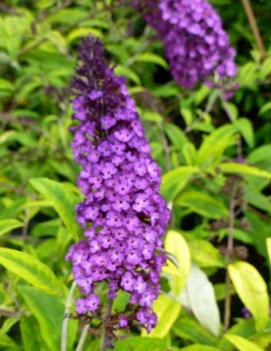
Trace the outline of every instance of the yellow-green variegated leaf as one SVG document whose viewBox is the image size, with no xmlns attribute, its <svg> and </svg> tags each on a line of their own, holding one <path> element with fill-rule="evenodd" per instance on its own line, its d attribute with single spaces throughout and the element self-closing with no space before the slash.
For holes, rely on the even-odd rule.
<svg viewBox="0 0 271 351">
<path fill-rule="evenodd" d="M 271 179 L 271 173 L 261 169 L 245 164 L 238 163 L 232 162 L 228 162 L 226 163 L 220 164 L 220 168 L 223 173 L 228 174 L 237 174 L 247 176 L 252 176 L 262 178 Z"/>
<path fill-rule="evenodd" d="M 77 197 L 72 190 L 67 184 L 63 184 L 46 178 L 35 178 L 30 180 L 31 185 L 47 200 L 50 201 L 52 205 L 67 228 L 76 240 L 79 238 L 80 228 L 76 220 L 75 210 L 75 206 L 78 201 Z"/>
<path fill-rule="evenodd" d="M 153 337 L 164 338 L 168 334 L 174 323 L 178 317 L 181 310 L 181 304 L 177 301 L 170 297 L 166 295 L 160 295 L 154 303 L 153 308 L 158 318 L 158 322 L 156 326 L 153 330 L 148 336 Z M 143 331 L 143 334 L 146 335 L 146 331 Z"/>
<path fill-rule="evenodd" d="M 0 236 L 5 234 L 15 229 L 23 226 L 23 223 L 17 220 L 13 219 L 5 219 L 0 221 Z"/>
<path fill-rule="evenodd" d="M 180 351 L 221 351 L 218 348 L 214 347 L 201 344 L 193 344 L 195 345 L 191 345 L 180 349 Z"/>
<path fill-rule="evenodd" d="M 192 176 L 200 172 L 199 168 L 190 166 L 187 166 L 183 167 L 179 167 L 175 169 L 168 172 L 163 176 L 162 181 L 161 191 L 163 195 L 168 201 L 172 201 L 178 194 L 186 185 Z"/>
<path fill-rule="evenodd" d="M 171 288 L 173 292 L 176 296 L 179 296 L 186 283 L 190 270 L 191 266 L 191 262 L 190 251 L 188 246 L 186 242 L 181 233 L 173 230 L 169 230 L 166 237 L 165 242 L 165 248 L 168 254 L 168 255 L 172 256 L 174 263 L 168 258 L 167 263 L 163 270 L 169 277 Z"/>
<path fill-rule="evenodd" d="M 252 314 L 255 320 L 257 329 L 259 330 L 264 328 L 269 318 L 269 298 L 267 290 L 267 286 L 264 280 L 260 274 L 255 267 L 248 263 L 240 261 L 229 265 L 228 269 L 231 280 L 238 295 L 244 304 Z"/>
<path fill-rule="evenodd" d="M 0 248 L 0 264 L 4 266 L 8 270 L 17 275 L 39 289 L 44 291 L 50 294 L 56 294 L 60 292 L 60 284 L 56 277 L 50 268 L 33 256 L 23 252 L 11 249 L 4 248 Z"/>
<path fill-rule="evenodd" d="M 240 351 L 264 351 L 264 350 L 252 342 L 242 337 L 235 335 L 225 335 L 225 338 L 229 341 Z"/>
</svg>

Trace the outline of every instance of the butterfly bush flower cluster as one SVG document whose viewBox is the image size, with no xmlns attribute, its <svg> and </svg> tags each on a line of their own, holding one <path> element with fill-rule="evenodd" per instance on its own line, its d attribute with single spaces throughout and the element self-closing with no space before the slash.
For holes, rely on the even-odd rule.
<svg viewBox="0 0 271 351">
<path fill-rule="evenodd" d="M 136 8 L 141 9 L 148 24 L 154 28 L 158 33 L 165 47 L 165 53 L 168 59 L 172 74 L 177 83 L 187 88 L 193 88 L 198 82 L 203 81 L 208 85 L 213 87 L 216 85 L 223 86 L 226 91 L 228 83 L 236 74 L 236 66 L 234 60 L 236 55 L 235 51 L 230 45 L 228 35 L 223 29 L 221 19 L 213 7 L 205 0 L 134 0 L 133 4 Z M 229 89 L 236 89 L 233 85 Z"/>
<path fill-rule="evenodd" d="M 79 123 L 71 128 L 74 135 L 73 150 L 76 162 L 81 165 L 82 169 L 78 179 L 78 185 L 85 197 L 84 201 L 77 206 L 77 216 L 79 224 L 84 228 L 84 239 L 72 246 L 66 258 L 72 261 L 74 278 L 83 296 L 77 302 L 77 313 L 82 314 L 97 311 L 100 307 L 100 299 L 94 290 L 100 282 L 108 282 L 108 298 L 113 300 L 118 290 L 122 289 L 130 294 L 129 307 L 140 324 L 149 331 L 156 325 L 156 316 L 152 310 L 153 301 L 157 298 L 160 289 L 159 278 L 162 267 L 167 259 L 163 249 L 162 239 L 170 219 L 170 212 L 165 201 L 159 193 L 161 176 L 160 168 L 150 156 L 150 146 L 147 140 L 134 103 L 127 90 L 124 78 L 116 76 L 106 63 L 104 49 L 101 43 L 92 37 L 87 37 L 81 45 L 79 52 L 79 66 L 73 84 L 76 96 L 73 102 L 74 118 Z M 119 317 L 119 327 L 127 327 L 129 320 L 129 311 Z"/>
</svg>

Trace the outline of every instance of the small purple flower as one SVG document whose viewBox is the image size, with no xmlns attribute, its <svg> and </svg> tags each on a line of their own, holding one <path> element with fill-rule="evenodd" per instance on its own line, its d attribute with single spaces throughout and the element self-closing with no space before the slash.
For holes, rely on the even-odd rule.
<svg viewBox="0 0 271 351">
<path fill-rule="evenodd" d="M 106 218 L 107 225 L 110 227 L 121 227 L 123 223 L 123 221 L 119 213 L 114 211 L 111 211 L 107 213 Z"/>
<path fill-rule="evenodd" d="M 128 321 L 126 317 L 122 315 L 119 317 L 119 327 L 122 328 L 126 328 L 128 325 Z"/>
<path fill-rule="evenodd" d="M 85 300 L 81 298 L 82 299 L 78 299 L 76 303 L 76 309 L 77 313 L 82 314 L 84 314 L 88 312 L 88 310 L 85 304 Z"/>
<path fill-rule="evenodd" d="M 98 90 L 95 90 L 91 91 L 88 95 L 89 99 L 93 101 L 98 99 L 102 97 L 103 96 L 103 92 Z"/>
<path fill-rule="evenodd" d="M 156 294 L 155 294 L 151 291 L 145 291 L 140 300 L 140 304 L 141 306 L 151 308 L 154 300 L 156 299 Z"/>
<path fill-rule="evenodd" d="M 138 252 L 134 250 L 135 251 L 130 251 L 127 255 L 126 261 L 130 264 L 135 266 L 139 264 L 141 261 L 141 256 Z"/>
<path fill-rule="evenodd" d="M 116 124 L 116 120 L 115 119 L 111 117 L 106 115 L 106 116 L 101 117 L 102 128 L 105 130 L 108 130 Z"/>
<path fill-rule="evenodd" d="M 91 294 L 89 295 L 88 295 L 85 301 L 85 305 L 88 311 L 92 312 L 96 311 L 99 307 L 100 303 L 100 298 L 95 294 Z"/>
<path fill-rule="evenodd" d="M 249 310 L 245 307 L 243 307 L 242 310 L 242 314 L 245 319 L 249 319 L 253 317 L 252 316 Z"/>
<path fill-rule="evenodd" d="M 126 272 L 122 278 L 121 281 L 121 285 L 124 290 L 128 291 L 132 291 L 134 286 L 134 279 L 131 273 L 130 272 Z"/>
<path fill-rule="evenodd" d="M 140 294 L 144 293 L 147 287 L 147 285 L 143 278 L 140 276 L 139 276 L 136 281 L 134 287 L 135 291 L 139 293 Z"/>
</svg>

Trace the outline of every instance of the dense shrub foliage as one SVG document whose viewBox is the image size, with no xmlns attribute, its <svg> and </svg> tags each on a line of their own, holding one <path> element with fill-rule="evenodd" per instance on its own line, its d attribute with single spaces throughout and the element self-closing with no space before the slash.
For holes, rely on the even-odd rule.
<svg viewBox="0 0 271 351">
<path fill-rule="evenodd" d="M 216 74 L 208 86 L 200 82 L 210 78 L 208 54 L 202 59 L 207 72 L 201 71 L 200 60 L 185 60 L 185 70 L 193 75 L 180 77 L 183 57 L 175 67 L 176 54 L 166 46 L 174 46 L 169 32 L 161 31 L 148 20 L 148 14 L 133 1 L 126 0 L 5 0 L 0 3 L 0 291 L 0 350 L 7 351 L 103 350 L 113 348 L 118 351 L 235 351 L 252 351 L 269 350 L 271 346 L 270 292 L 271 225 L 271 105 L 270 98 L 271 54 L 270 1 L 250 1 L 258 25 L 258 34 L 249 24 L 245 9 L 249 1 L 211 0 L 210 4 L 221 17 L 223 27 L 216 16 L 216 23 L 227 32 L 231 45 L 236 51 L 237 77 L 226 88 L 218 89 Z M 105 251 L 110 260 L 104 266 L 105 276 L 93 291 L 67 258 L 71 258 L 75 267 L 87 257 L 77 253 L 85 248 L 83 227 L 87 222 L 88 249 L 98 253 L 95 258 L 100 265 Z M 118 229 L 112 231 L 112 241 L 119 239 L 126 262 L 116 271 L 111 259 L 118 252 L 105 246 L 101 254 L 102 232 L 100 226 L 105 217 L 111 229 L 113 221 L 119 221 L 118 213 L 122 214 L 121 221 L 135 226 L 142 241 L 134 243 L 134 229 L 129 234 Z M 80 85 L 76 100 L 70 84 L 77 64 L 79 40 L 89 35 L 98 38 L 105 46 L 107 65 L 98 48 L 86 63 L 85 77 L 80 70 Z M 88 126 L 89 140 L 83 138 L 84 150 L 81 143 L 85 105 L 97 121 L 102 111 L 118 108 L 119 120 L 114 122 L 106 113 L 96 126 Z M 102 176 L 107 187 L 113 188 L 107 177 L 120 170 L 124 174 L 115 176 L 114 191 L 130 184 L 129 192 L 116 199 L 111 192 L 105 200 L 102 191 L 93 191 L 86 184 L 100 184 Z M 88 78 L 94 75 L 100 83 L 109 76 L 115 87 L 105 84 L 102 93 L 111 104 L 109 109 L 97 100 L 101 91 L 88 82 L 90 104 L 80 97 Z M 161 195 L 165 198 L 172 213 L 170 224 L 161 250 L 162 230 L 152 233 L 147 229 L 157 221 L 164 228 L 168 219 L 168 210 L 158 194 L 160 176 L 156 163 L 162 168 Z M 160 293 L 153 306 L 158 318 L 157 325 L 149 334 L 139 326 L 138 321 L 150 331 L 156 320 L 150 309 L 153 298 L 146 295 L 145 291 L 152 291 L 154 285 L 161 284 Z M 178 30 L 189 38 L 197 28 L 190 27 L 192 2 L 183 1 L 188 7 L 188 28 L 178 29 L 176 43 L 181 40 Z M 234 75 L 233 52 L 228 46 L 229 66 L 221 68 L 225 77 Z M 149 241 L 156 266 L 151 266 L 147 251 L 139 250 L 144 240 Z M 96 220 L 99 234 L 98 252 L 89 223 Z M 94 170 L 89 165 L 95 162 L 96 151 L 90 149 L 94 138 L 101 162 Z M 229 86 L 239 87 L 230 101 L 226 99 Z M 140 0 L 153 8 L 152 16 L 158 13 L 154 1 Z M 108 276 L 112 279 L 109 295 L 114 299 L 112 306 L 108 302 Z M 115 151 L 110 155 L 104 141 L 111 141 Z M 167 260 L 158 283 L 160 264 L 167 255 Z M 88 277 L 93 282 L 98 270 L 93 266 Z M 127 270 L 132 272 L 132 278 L 121 280 Z M 168 12 L 170 28 L 177 22 Z M 73 107 L 77 113 L 79 125 L 74 122 Z M 127 142 L 126 155 L 121 148 L 122 142 Z M 211 55 L 219 54 L 211 44 Z M 137 222 L 129 221 L 136 211 Z M 164 0 L 164 6 L 178 3 Z M 147 181 L 146 192 L 139 191 Z M 144 137 L 141 122 L 149 142 Z M 128 250 L 137 244 L 135 252 Z M 82 301 L 82 293 L 89 298 Z"/>
</svg>

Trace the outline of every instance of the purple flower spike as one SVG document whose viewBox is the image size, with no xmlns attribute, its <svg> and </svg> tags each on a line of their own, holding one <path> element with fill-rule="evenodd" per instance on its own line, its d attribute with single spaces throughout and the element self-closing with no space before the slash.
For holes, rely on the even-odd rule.
<svg viewBox="0 0 271 351">
<path fill-rule="evenodd" d="M 238 87 L 229 82 L 236 74 L 236 66 L 234 60 L 236 55 L 235 51 L 230 45 L 228 36 L 223 28 L 221 19 L 213 7 L 205 0 L 133 0 L 134 7 L 141 10 L 148 24 L 154 28 L 158 33 L 164 45 L 166 56 L 169 62 L 172 74 L 177 83 L 186 88 L 193 88 L 197 83 L 201 81 L 212 87 L 221 85 L 227 98 Z"/>
<path fill-rule="evenodd" d="M 116 76 L 106 63 L 103 46 L 99 41 L 91 37 L 87 37 L 83 41 L 79 51 L 79 64 L 73 86 L 76 97 L 73 102 L 74 114 L 73 118 L 77 121 L 77 125 L 72 127 L 74 156 L 77 163 L 81 165 L 82 169 L 78 179 L 78 185 L 85 197 L 84 201 L 77 206 L 77 218 L 84 231 L 85 238 L 71 247 L 67 256 L 68 260 L 72 261 L 74 278 L 83 296 L 77 303 L 77 313 L 82 314 L 98 311 L 100 307 L 99 297 L 94 293 L 98 283 L 106 280 L 109 289 L 108 294 L 109 299 L 114 299 L 118 290 L 122 289 L 130 294 L 129 311 L 125 311 L 128 318 L 133 312 L 138 322 L 149 331 L 156 325 L 156 317 L 152 310 L 153 301 L 157 298 L 160 288 L 158 280 L 162 267 L 166 260 L 166 256 L 162 248 L 162 239 L 170 219 L 170 212 L 165 201 L 160 194 L 161 173 L 158 166 L 151 157 L 149 143 L 145 136 L 134 102 L 130 96 L 123 78 Z M 124 312 L 119 320 L 119 327 L 126 327 L 128 323 Z"/>
</svg>

